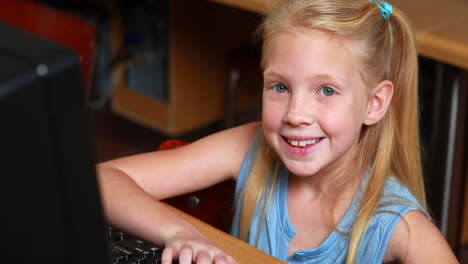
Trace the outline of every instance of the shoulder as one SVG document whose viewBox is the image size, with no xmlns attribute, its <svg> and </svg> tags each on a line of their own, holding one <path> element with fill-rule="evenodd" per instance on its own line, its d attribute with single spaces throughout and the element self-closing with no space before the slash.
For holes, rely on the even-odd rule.
<svg viewBox="0 0 468 264">
<path fill-rule="evenodd" d="M 252 122 L 225 130 L 218 133 L 217 134 L 224 136 L 228 136 L 234 138 L 239 142 L 237 143 L 243 143 L 249 146 L 253 139 L 258 133 L 261 128 L 261 123 L 259 122 Z"/>
<path fill-rule="evenodd" d="M 211 147 L 214 145 L 221 151 L 229 150 L 229 153 L 243 158 L 247 152 L 255 137 L 258 133 L 261 127 L 260 122 L 253 122 L 225 130 L 214 134 L 200 140 L 194 143 L 193 145 L 199 145 Z"/>
<path fill-rule="evenodd" d="M 401 184 L 399 180 L 392 176 L 389 176 L 385 182 L 383 197 L 382 196 L 381 202 L 385 202 L 395 200 L 399 200 L 403 201 L 416 203 L 419 207 L 419 203 L 417 200 L 405 185 Z"/>
<path fill-rule="evenodd" d="M 260 122 L 253 122 L 222 131 L 209 136 L 193 143 L 191 147 L 190 151 L 194 153 L 202 153 L 209 152 L 211 157 L 212 157 L 219 162 L 215 162 L 225 168 L 230 166 L 231 170 L 230 175 L 236 177 L 244 159 L 255 137 L 260 130 L 261 126 Z"/>
<path fill-rule="evenodd" d="M 384 261 L 398 261 L 402 263 L 458 263 L 451 249 L 443 236 L 436 226 L 421 212 L 413 210 L 405 214 L 398 223 L 394 230 L 385 256 Z"/>
<path fill-rule="evenodd" d="M 377 214 L 377 218 L 385 218 L 392 217 L 391 215 L 401 216 L 408 212 L 412 210 L 419 210 L 427 214 L 426 210 L 406 186 L 400 183 L 397 179 L 393 177 L 389 177 L 385 183 L 382 197 L 380 198 L 379 205 L 377 212 L 388 212 L 388 214 Z M 384 220 L 382 221 L 388 221 L 388 219 Z"/>
<path fill-rule="evenodd" d="M 210 151 L 211 154 L 216 154 L 220 157 L 238 158 L 243 159 L 254 139 L 261 127 L 260 122 L 253 122 L 218 132 L 187 145 L 191 150 L 206 151 Z"/>
<path fill-rule="evenodd" d="M 400 183 L 397 179 L 393 177 L 389 177 L 386 181 L 384 187 L 383 194 L 379 201 L 379 206 L 374 217 L 374 220 L 377 221 L 391 231 L 402 216 L 408 212 L 414 210 L 418 210 L 423 212 L 427 214 L 426 210 L 409 190 L 407 187 Z"/>
<path fill-rule="evenodd" d="M 234 150 L 238 149 L 244 151 L 246 151 L 250 145 L 253 139 L 258 132 L 261 126 L 259 122 L 254 122 L 242 125 L 221 131 L 200 139 L 188 145 L 194 148 L 199 147 L 210 147 L 213 145 L 219 146 L 214 149 L 223 150 L 229 148 L 230 150 Z"/>
<path fill-rule="evenodd" d="M 456 259 L 444 237 L 439 230 L 429 218 L 425 208 L 420 205 L 418 201 L 406 187 L 393 177 L 389 177 L 385 184 L 384 194 L 381 200 L 381 207 L 377 210 L 385 213 L 375 215 L 385 225 L 391 236 L 388 245 L 384 258 L 384 262 L 393 261 L 397 261 L 400 263 L 457 263 Z"/>
<path fill-rule="evenodd" d="M 237 177 L 241 168 L 246 166 L 246 159 L 249 160 L 249 153 L 253 151 L 252 148 L 255 142 L 258 137 L 261 127 L 260 122 L 254 122 L 231 129 L 223 132 L 227 134 L 221 137 L 229 140 L 230 150 L 232 160 L 233 159 L 235 171 L 233 173 L 234 177 Z"/>
</svg>

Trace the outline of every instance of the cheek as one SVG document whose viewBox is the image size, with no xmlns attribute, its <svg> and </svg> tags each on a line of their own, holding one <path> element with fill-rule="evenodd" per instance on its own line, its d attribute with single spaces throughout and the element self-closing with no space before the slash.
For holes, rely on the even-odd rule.
<svg viewBox="0 0 468 264">
<path fill-rule="evenodd" d="M 267 142 L 270 146 L 275 146 L 274 142 L 273 138 L 274 138 L 279 127 L 280 126 L 274 113 L 275 110 L 267 105 L 268 104 L 263 104 L 262 109 L 262 121 L 261 119 L 263 133 L 265 138 Z"/>
<path fill-rule="evenodd" d="M 262 123 L 264 123 L 264 126 L 273 127 L 278 126 L 281 122 L 283 115 L 281 106 L 272 102 L 264 101 L 262 107 Z"/>
<path fill-rule="evenodd" d="M 345 109 L 334 109 L 337 111 L 329 111 L 328 115 L 324 116 L 321 123 L 322 127 L 326 132 L 330 136 L 339 137 L 344 139 L 351 140 L 359 135 L 363 122 L 361 112 L 355 110 L 347 108 Z"/>
</svg>

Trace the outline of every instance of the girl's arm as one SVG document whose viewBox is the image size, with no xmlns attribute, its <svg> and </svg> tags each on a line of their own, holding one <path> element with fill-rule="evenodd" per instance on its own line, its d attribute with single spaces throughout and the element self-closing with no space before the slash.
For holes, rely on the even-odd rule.
<svg viewBox="0 0 468 264">
<path fill-rule="evenodd" d="M 397 225 L 392 235 L 385 257 L 385 262 L 390 261 L 397 261 L 401 263 L 459 263 L 456 258 L 446 240 L 437 227 L 431 222 L 420 211 L 411 211 L 404 215 L 403 217 Z"/>
<path fill-rule="evenodd" d="M 168 264 L 174 255 L 179 257 L 179 264 L 190 263 L 193 259 L 200 263 L 204 259 L 212 259 L 208 263 L 222 263 L 223 259 L 227 263 L 233 263 L 232 259 L 224 254 L 191 225 L 158 201 L 170 197 L 206 188 L 229 178 L 235 178 L 241 166 L 244 157 L 255 135 L 260 127 L 259 122 L 245 125 L 214 134 L 185 146 L 174 149 L 141 154 L 114 160 L 102 163 L 97 166 L 102 199 L 106 219 L 112 225 L 156 244 L 167 246 L 162 257 Z"/>
</svg>

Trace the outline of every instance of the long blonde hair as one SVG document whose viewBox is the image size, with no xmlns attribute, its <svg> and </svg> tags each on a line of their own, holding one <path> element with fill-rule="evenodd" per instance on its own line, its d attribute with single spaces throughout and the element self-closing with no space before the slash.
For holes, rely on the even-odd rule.
<svg viewBox="0 0 468 264">
<path fill-rule="evenodd" d="M 273 33 L 291 30 L 298 27 L 322 29 L 342 37 L 364 41 L 365 51 L 359 53 L 357 66 L 364 81 L 370 83 L 376 83 L 382 80 L 390 80 L 394 85 L 393 98 L 384 118 L 372 126 L 363 126 L 359 141 L 350 158 L 357 162 L 354 173 L 363 173 L 370 167 L 368 182 L 361 197 L 362 201 L 350 235 L 347 263 L 355 263 L 361 241 L 369 223 L 378 208 L 386 178 L 391 174 L 409 189 L 423 207 L 426 208 L 426 204 L 420 157 L 419 133 L 418 122 L 419 115 L 418 96 L 418 61 L 416 47 L 412 28 L 406 16 L 395 7 L 389 19 L 383 19 L 379 7 L 367 0 L 285 0 L 271 9 L 258 29 L 265 43 Z M 239 225 L 239 237 L 247 241 L 250 225 L 257 206 L 264 208 L 260 223 L 262 224 L 273 187 L 267 188 L 268 182 L 276 182 L 279 160 L 262 135 L 259 141 L 259 149 L 241 197 L 241 211 Z M 272 174 L 274 179 L 268 180 Z"/>
</svg>

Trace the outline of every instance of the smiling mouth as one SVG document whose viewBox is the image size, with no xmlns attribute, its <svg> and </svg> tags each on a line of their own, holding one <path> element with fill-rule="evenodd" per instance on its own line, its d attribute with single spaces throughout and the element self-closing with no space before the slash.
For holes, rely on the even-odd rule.
<svg viewBox="0 0 468 264">
<path fill-rule="evenodd" d="M 291 145 L 297 147 L 307 147 L 313 145 L 314 145 L 319 142 L 320 142 L 322 138 L 315 138 L 317 139 L 303 140 L 294 140 L 286 139 L 287 142 Z"/>
</svg>

